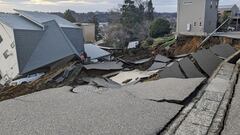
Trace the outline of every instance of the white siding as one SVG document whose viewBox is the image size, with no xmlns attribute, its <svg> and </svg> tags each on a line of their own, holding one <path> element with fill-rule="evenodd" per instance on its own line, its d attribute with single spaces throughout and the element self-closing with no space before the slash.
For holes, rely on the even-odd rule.
<svg viewBox="0 0 240 135">
<path fill-rule="evenodd" d="M 217 13 L 216 2 L 217 4 L 218 0 L 178 0 L 178 11 L 177 28 L 177 32 L 178 34 L 187 35 L 206 35 L 206 33 L 210 33 L 211 32 L 216 28 L 217 18 Z M 212 4 L 212 6 L 210 9 L 210 5 Z"/>
<path fill-rule="evenodd" d="M 5 78 L 6 79 L 11 79 L 15 78 L 18 74 L 19 73 L 19 69 L 17 60 L 16 49 L 15 45 L 14 38 L 13 30 L 4 24 L 2 23 L 0 23 L 0 34 L 3 40 L 2 41 L 0 44 L 0 68 L 1 76 Z M 6 51 L 8 50 L 9 57 L 6 59 L 3 54 Z M 14 44 L 14 47 L 11 46 L 11 44 Z"/>
</svg>

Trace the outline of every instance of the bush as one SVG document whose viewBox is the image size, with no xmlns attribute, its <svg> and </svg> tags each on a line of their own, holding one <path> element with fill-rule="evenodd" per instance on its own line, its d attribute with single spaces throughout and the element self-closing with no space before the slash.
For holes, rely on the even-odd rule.
<svg viewBox="0 0 240 135">
<path fill-rule="evenodd" d="M 154 38 L 161 37 L 159 36 L 164 36 L 165 34 L 169 34 L 171 29 L 170 28 L 170 22 L 166 20 L 159 18 L 155 20 L 154 20 L 150 26 L 150 36 Z"/>
<path fill-rule="evenodd" d="M 152 38 L 147 38 L 146 41 L 148 46 L 153 45 L 154 41 Z"/>
</svg>

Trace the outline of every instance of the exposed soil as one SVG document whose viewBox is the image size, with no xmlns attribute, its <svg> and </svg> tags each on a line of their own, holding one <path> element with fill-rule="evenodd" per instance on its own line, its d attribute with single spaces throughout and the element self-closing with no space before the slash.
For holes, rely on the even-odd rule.
<svg viewBox="0 0 240 135">
<path fill-rule="evenodd" d="M 195 36 L 188 36 L 186 37 L 181 37 L 177 40 L 176 44 L 172 46 L 169 50 L 170 56 L 173 56 L 185 54 L 196 52 L 200 47 L 201 42 L 203 41 L 205 37 Z M 204 48 L 209 48 L 211 46 L 218 44 L 229 44 L 231 45 L 238 50 L 240 50 L 240 40 L 238 39 L 234 39 L 223 37 L 212 37 L 204 44 Z"/>
</svg>

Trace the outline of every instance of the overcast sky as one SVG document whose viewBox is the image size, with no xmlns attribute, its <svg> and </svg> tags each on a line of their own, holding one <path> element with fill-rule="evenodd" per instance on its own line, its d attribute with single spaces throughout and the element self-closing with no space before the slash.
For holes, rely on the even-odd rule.
<svg viewBox="0 0 240 135">
<path fill-rule="evenodd" d="M 62 12 L 66 10 L 67 9 L 71 9 L 76 11 L 77 12 L 101 11 L 109 11 L 109 10 L 118 8 L 122 4 L 124 0 L 0 0 L 0 11 L 3 12 L 12 12 L 14 8 L 15 9 L 29 10 L 34 11 L 43 11 L 47 12 L 52 11 L 58 11 Z M 176 2 L 177 4 L 177 0 L 153 0 L 155 11 L 160 12 L 176 12 L 177 7 Z M 220 0 L 220 5 L 225 5 L 236 4 L 236 3 L 240 4 L 240 0 Z"/>
</svg>

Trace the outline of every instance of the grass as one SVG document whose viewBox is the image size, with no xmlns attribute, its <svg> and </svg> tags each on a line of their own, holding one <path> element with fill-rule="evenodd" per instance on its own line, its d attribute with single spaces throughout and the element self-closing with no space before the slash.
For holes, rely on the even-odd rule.
<svg viewBox="0 0 240 135">
<path fill-rule="evenodd" d="M 146 48 L 153 48 L 159 46 L 167 47 L 172 45 L 176 42 L 175 37 L 174 35 L 166 37 L 161 37 L 155 38 L 153 44 L 151 46 L 147 46 L 146 43 L 146 41 L 144 41 L 142 45 L 144 45 L 141 47 Z"/>
</svg>

